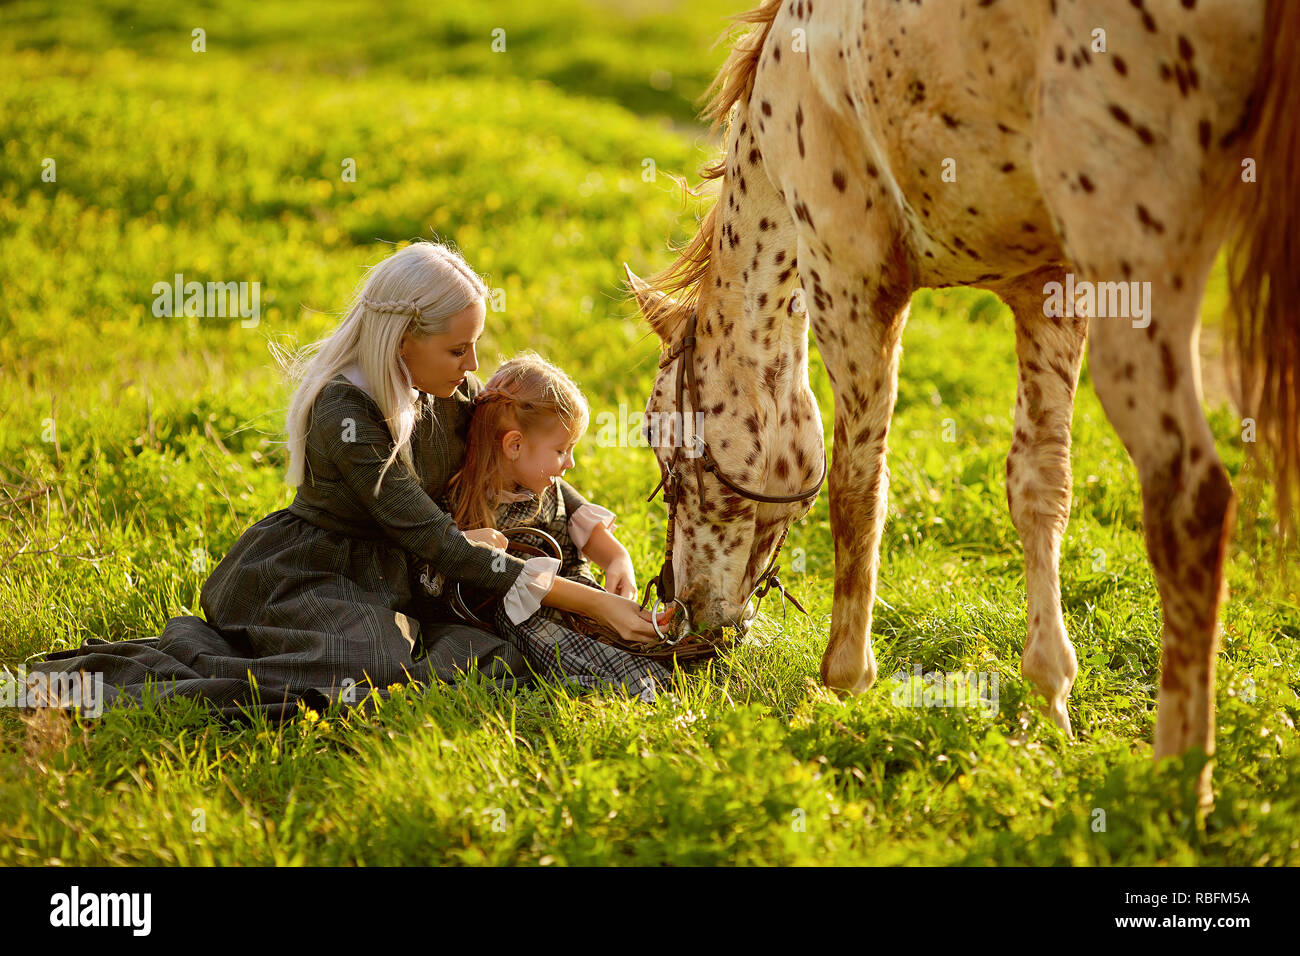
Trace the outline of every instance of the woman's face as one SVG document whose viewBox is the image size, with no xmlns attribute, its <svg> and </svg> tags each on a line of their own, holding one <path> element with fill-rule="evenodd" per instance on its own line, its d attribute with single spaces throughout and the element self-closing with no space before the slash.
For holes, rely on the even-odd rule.
<svg viewBox="0 0 1300 956">
<path fill-rule="evenodd" d="M 449 318 L 446 332 L 418 338 L 409 333 L 403 335 L 399 352 L 411 373 L 412 385 L 421 391 L 438 397 L 447 398 L 464 382 L 466 373 L 477 370 L 476 342 L 484 330 L 486 310 L 485 302 L 481 300 Z"/>
</svg>

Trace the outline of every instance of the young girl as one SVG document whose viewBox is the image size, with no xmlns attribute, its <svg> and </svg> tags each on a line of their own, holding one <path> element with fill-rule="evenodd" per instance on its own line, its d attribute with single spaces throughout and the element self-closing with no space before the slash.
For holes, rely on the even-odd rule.
<svg viewBox="0 0 1300 956">
<path fill-rule="evenodd" d="M 458 527 L 469 529 L 541 528 L 561 545 L 563 559 L 536 557 L 526 560 L 524 574 L 533 576 L 527 592 L 510 593 L 495 616 L 496 629 L 516 646 L 536 672 L 592 687 L 609 680 L 638 691 L 643 700 L 654 700 L 656 686 L 668 683 L 671 674 L 663 665 L 610 646 L 565 627 L 556 608 L 538 609 L 557 575 L 599 590 L 588 559 L 605 569 L 606 591 L 634 599 L 637 593 L 632 562 L 626 550 L 612 534 L 615 513 L 586 501 L 561 476 L 574 465 L 573 450 L 585 432 L 590 418 L 586 400 L 569 376 L 530 351 L 504 363 L 482 388 L 472 389 L 473 412 L 464 465 L 448 484 L 446 501 Z M 445 585 L 435 577 L 428 589 L 438 595 Z M 494 542 L 505 547 L 505 535 L 497 535 Z"/>
<path fill-rule="evenodd" d="M 273 716 L 294 712 L 298 699 L 357 702 L 397 681 L 451 679 L 474 663 L 508 674 L 525 667 L 513 645 L 486 631 L 446 622 L 421 622 L 414 569 L 419 563 L 502 599 L 507 624 L 520 625 L 542 591 L 541 603 L 595 617 L 630 640 L 648 640 L 654 633 L 650 616 L 628 598 L 557 577 L 547 588 L 542 575 L 496 547 L 498 533 L 486 528 L 463 533 L 437 501 L 463 462 L 476 360 L 475 345 L 484 328 L 486 286 L 457 253 L 441 244 L 417 241 L 372 267 L 337 330 L 306 350 L 310 360 L 292 362 L 291 372 L 299 381 L 288 410 L 289 484 L 297 487 L 295 499 L 247 528 L 200 590 L 204 619 L 190 615 L 171 618 L 160 637 L 112 642 L 91 638 L 78 650 L 52 654 L 28 670 L 102 673 L 108 702 L 141 700 L 151 679 L 171 680 L 154 692 L 202 697 L 228 716 L 254 704 Z"/>
</svg>

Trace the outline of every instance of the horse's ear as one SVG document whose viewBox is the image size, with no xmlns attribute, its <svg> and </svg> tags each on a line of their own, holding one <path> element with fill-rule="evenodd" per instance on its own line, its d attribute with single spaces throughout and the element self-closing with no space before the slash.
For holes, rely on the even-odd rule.
<svg viewBox="0 0 1300 956">
<path fill-rule="evenodd" d="M 624 266 L 628 281 L 628 285 L 637 302 L 641 314 L 660 338 L 666 342 L 665 318 L 676 308 L 677 303 L 668 295 L 655 289 L 633 273 L 625 262 Z"/>
</svg>

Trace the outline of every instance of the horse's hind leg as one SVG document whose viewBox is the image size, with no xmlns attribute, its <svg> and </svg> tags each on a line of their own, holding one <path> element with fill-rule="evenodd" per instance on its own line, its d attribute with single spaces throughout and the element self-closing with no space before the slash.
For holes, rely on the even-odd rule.
<svg viewBox="0 0 1300 956">
<path fill-rule="evenodd" d="M 1045 316 L 1043 285 L 1064 279 L 1064 270 L 1054 267 L 1027 276 L 1013 286 L 996 290 L 1012 311 L 1015 319 L 1019 372 L 1013 441 L 1006 462 L 1007 495 L 1011 516 L 1024 548 L 1027 600 L 1027 633 L 1021 672 L 1046 699 L 1048 716 L 1068 734 L 1072 734 L 1066 704 L 1077 670 L 1077 657 L 1065 629 L 1060 597 L 1059 566 L 1061 540 L 1068 520 L 1071 500 L 1070 433 L 1074 399 L 1087 327 L 1087 319 Z"/>
<path fill-rule="evenodd" d="M 1197 340 L 1200 302 L 1219 239 L 1206 223 L 1211 184 L 1232 173 L 1235 161 L 1215 145 L 1225 123 L 1215 104 L 1231 95 L 1241 102 L 1250 78 L 1204 71 L 1199 93 L 1183 102 L 1175 85 L 1134 87 L 1132 77 L 1100 66 L 1045 81 L 1035 124 L 1036 173 L 1077 281 L 1096 291 L 1096 308 L 1090 321 L 1090 373 L 1103 407 L 1135 464 L 1141 484 L 1145 538 L 1163 607 L 1162 661 L 1155 741 L 1156 759 L 1200 748 L 1209 755 L 1214 751 L 1214 692 L 1217 616 L 1223 593 L 1223 566 L 1234 510 L 1233 492 L 1202 409 Z M 1137 61 L 1140 50 L 1121 49 L 1118 40 L 1111 51 Z M 1209 765 L 1200 779 L 1201 798 L 1209 798 Z M 1087 131 L 1087 149 L 1079 150 L 1080 130 Z M 1225 92 L 1225 84 L 1238 84 L 1240 90 Z"/>
<path fill-rule="evenodd" d="M 1223 567 L 1235 510 L 1233 492 L 1202 409 L 1197 343 L 1199 307 L 1220 239 L 1207 215 L 1218 189 L 1238 175 L 1241 157 L 1227 145 L 1253 84 L 1251 65 L 1259 41 L 1262 4 L 1217 4 L 1213 12 L 1186 4 L 1154 14 L 1117 5 L 1106 58 L 1074 64 L 1044 56 L 1033 131 L 1035 175 L 1076 278 L 1094 284 L 1097 302 L 1090 321 L 1090 374 L 1104 408 L 1135 464 L 1141 484 L 1145 538 L 1163 607 L 1162 658 L 1154 748 L 1157 760 L 1198 748 L 1210 756 L 1214 751 L 1214 694 L 1218 609 L 1225 594 Z M 1059 4 L 1043 39 L 1046 50 L 1089 32 L 1095 18 L 1084 5 Z M 1119 56 L 1129 64 L 1178 63 L 1177 84 L 1172 70 L 1117 69 Z M 1211 800 L 1208 762 L 1198 782 L 1202 802 Z M 1184 82 L 1187 63 L 1194 63 L 1196 82 Z"/>
<path fill-rule="evenodd" d="M 1146 329 L 1134 329 L 1125 318 L 1094 319 L 1090 350 L 1091 374 L 1103 406 L 1136 465 L 1141 483 L 1146 546 L 1154 569 L 1163 608 L 1162 662 L 1155 742 L 1155 758 L 1181 754 L 1194 747 L 1214 753 L 1214 694 L 1217 613 L 1225 591 L 1222 567 L 1234 512 L 1233 492 L 1200 404 L 1199 368 L 1196 347 L 1198 310 L 1210 260 L 1207 255 L 1200 263 L 1187 262 L 1188 272 L 1174 274 L 1184 288 L 1158 280 L 1152 282 L 1153 315 Z M 1135 268 L 1135 275 L 1160 275 L 1160 269 L 1153 261 Z"/>
</svg>

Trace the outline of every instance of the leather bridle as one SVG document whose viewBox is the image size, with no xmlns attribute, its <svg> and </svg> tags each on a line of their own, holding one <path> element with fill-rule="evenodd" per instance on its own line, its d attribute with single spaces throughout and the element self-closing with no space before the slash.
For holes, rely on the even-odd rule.
<svg viewBox="0 0 1300 956">
<path fill-rule="evenodd" d="M 676 412 L 682 428 L 666 468 L 661 468 L 661 480 L 646 500 L 651 502 L 662 487 L 668 510 L 668 520 L 666 536 L 666 556 L 658 576 L 648 581 L 640 607 L 644 609 L 649 601 L 651 587 L 657 591 L 657 598 L 652 618 L 656 632 L 665 643 L 674 644 L 659 628 L 658 619 L 661 609 L 676 603 L 689 618 L 689 610 L 681 599 L 676 596 L 673 566 L 676 515 L 681 485 L 679 459 L 684 449 L 686 415 L 683 409 L 684 384 L 689 386 L 692 414 L 700 408 L 695 373 L 695 348 L 698 311 L 692 310 L 683 338 L 662 357 L 658 367 L 662 370 L 673 361 L 680 359 L 676 377 Z M 704 438 L 697 432 L 691 437 L 699 452 L 694 456 L 698 492 L 703 503 L 704 497 L 703 472 L 708 471 L 739 496 L 759 503 L 792 503 L 812 499 L 819 493 L 826 476 L 826 459 L 824 451 L 821 476 L 810 489 L 790 495 L 765 495 L 736 484 L 723 473 L 711 454 Z M 778 577 L 776 562 L 789 530 L 788 524 L 778 541 L 766 568 L 757 578 L 753 589 L 740 607 L 742 615 L 756 596 L 759 600 L 774 587 L 802 613 L 807 613 L 796 599 L 788 593 Z M 734 623 L 743 628 L 743 622 Z"/>
</svg>

